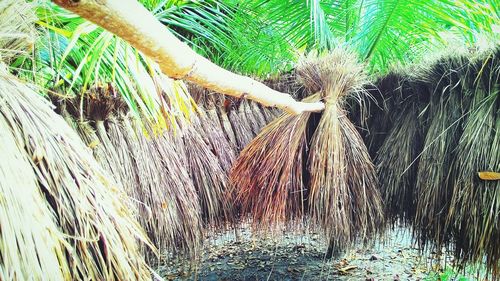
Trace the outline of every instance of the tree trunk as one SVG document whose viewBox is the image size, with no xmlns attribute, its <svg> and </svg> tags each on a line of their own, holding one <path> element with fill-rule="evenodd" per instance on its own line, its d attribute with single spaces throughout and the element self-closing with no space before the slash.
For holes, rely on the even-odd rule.
<svg viewBox="0 0 500 281">
<path fill-rule="evenodd" d="M 275 106 L 293 114 L 309 111 L 320 111 L 324 110 L 324 104 L 320 102 L 312 103 L 296 102 L 290 95 L 276 91 L 253 79 L 233 73 L 218 66 L 196 53 L 188 46 L 177 38 L 147 10 L 135 0 L 52 0 L 57 4 L 97 24 L 120 37 L 145 54 L 158 62 L 163 72 L 173 78 L 187 80 L 213 91 L 231 96 L 248 98 L 267 106 Z"/>
</svg>

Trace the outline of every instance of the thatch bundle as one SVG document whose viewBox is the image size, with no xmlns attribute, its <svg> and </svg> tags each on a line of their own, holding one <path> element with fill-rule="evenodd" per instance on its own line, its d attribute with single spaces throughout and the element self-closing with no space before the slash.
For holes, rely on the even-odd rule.
<svg viewBox="0 0 500 281">
<path fill-rule="evenodd" d="M 190 254 L 196 254 L 203 237 L 202 214 L 197 192 L 192 180 L 189 175 L 189 170 L 183 163 L 182 156 L 170 132 L 164 132 L 156 137 L 152 135 L 152 131 L 146 122 L 146 128 L 152 137 L 148 140 L 144 136 L 141 125 L 136 120 L 135 124 L 135 133 L 141 147 L 138 151 L 142 154 L 138 158 L 142 167 L 138 170 L 145 174 L 140 178 L 146 181 L 140 184 L 143 188 L 145 203 L 152 209 L 152 217 L 148 224 L 148 229 L 154 232 L 155 241 L 165 249 L 170 250 L 176 250 L 180 249 Z M 160 217 L 163 221 L 157 221 Z M 129 124 L 125 122 L 126 127 Z"/>
<path fill-rule="evenodd" d="M 25 1 L 3 0 L 0 4 L 0 61 L 9 64 L 10 61 L 29 51 L 33 47 L 35 35 L 35 30 L 34 23 L 37 18 L 33 10 L 33 3 L 28 3 Z"/>
<path fill-rule="evenodd" d="M 350 98 L 364 95 L 363 86 L 366 82 L 366 76 L 352 55 L 343 50 L 336 50 L 330 54 L 320 57 L 310 57 L 297 68 L 298 77 L 311 95 L 306 101 L 325 100 L 326 108 L 322 114 L 305 113 L 298 116 L 283 115 L 264 128 L 261 132 L 241 153 L 232 171 L 231 182 L 235 188 L 234 197 L 241 201 L 243 212 L 251 214 L 255 221 L 263 225 L 272 225 L 303 220 L 306 213 L 311 219 L 312 225 L 321 227 L 334 246 L 345 246 L 357 239 L 367 237 L 381 227 L 382 217 L 382 208 L 380 196 L 376 186 L 375 170 L 361 137 L 347 117 L 344 108 L 346 101 Z"/>
<path fill-rule="evenodd" d="M 376 81 L 378 93 L 374 93 L 375 98 L 379 94 L 382 99 L 375 100 L 376 104 L 372 102 L 371 113 L 367 126 L 368 130 L 365 134 L 365 139 L 377 166 L 378 175 L 387 213 L 392 222 L 396 222 L 401 219 L 405 222 L 410 222 L 415 215 L 416 207 L 414 201 L 417 177 L 418 157 L 423 145 L 423 138 L 426 129 L 425 122 L 425 116 L 422 112 L 427 104 L 430 90 L 424 83 L 400 74 L 392 73 Z"/>
<path fill-rule="evenodd" d="M 228 126 L 222 124 L 224 121 L 219 116 L 217 109 L 217 105 L 221 103 L 218 101 L 222 98 L 220 94 L 210 93 L 201 87 L 190 84 L 189 92 L 198 105 L 198 118 L 193 117 L 192 126 L 201 129 L 205 136 L 209 146 L 214 154 L 218 158 L 221 168 L 228 174 L 236 157 L 235 144 L 231 142 L 231 135 L 234 139 L 234 134 L 230 125 L 230 123 L 226 134 L 223 126 Z"/>
<path fill-rule="evenodd" d="M 23 175 L 32 175 L 22 180 L 28 185 L 23 187 L 31 196 L 22 200 L 30 200 L 37 205 L 14 203 L 20 196 L 4 197 L 4 209 L 16 206 L 20 209 L 9 209 L 9 213 L 16 212 L 25 216 L 40 219 L 23 221 L 24 231 L 15 230 L 10 223 L 15 216 L 3 217 L 2 226 L 2 245 L 7 248 L 2 248 L 2 279 L 9 279 L 15 276 L 22 279 L 51 277 L 77 280 L 87 278 L 113 280 L 135 279 L 148 280 L 150 273 L 139 250 L 137 240 L 148 241 L 134 217 L 133 208 L 119 185 L 105 174 L 73 130 L 49 106 L 43 99 L 30 88 L 3 72 L 0 78 L 0 110 L 2 119 L 4 139 L 9 143 L 15 143 L 10 154 L 21 166 L 4 165 L 2 174 L 6 176 L 5 182 L 16 183 L 8 179 L 20 171 L 10 174 L 9 170 L 23 169 Z M 32 242 L 25 239 L 36 231 L 40 231 Z M 18 256 L 26 250 L 33 251 L 26 255 Z M 7 187 L 4 194 L 13 194 Z M 25 208 L 36 210 L 36 215 Z M 43 240 L 39 235 L 43 235 L 48 240 Z M 27 257 L 36 256 L 35 260 Z M 11 245 L 17 247 L 10 249 Z"/>
<path fill-rule="evenodd" d="M 85 114 L 85 121 L 81 121 L 75 106 L 71 103 L 64 103 L 76 120 L 76 128 L 82 138 L 93 151 L 96 158 L 105 168 L 121 182 L 139 210 L 140 221 L 154 245 L 161 251 L 181 251 L 194 254 L 197 250 L 201 240 L 202 229 L 200 215 L 201 211 L 197 199 L 197 195 L 192 182 L 167 132 L 158 134 L 158 130 L 154 130 L 151 123 L 146 119 L 142 122 L 129 115 L 126 108 L 120 98 L 116 96 L 108 88 L 96 87 L 87 92 L 84 98 L 84 106 L 81 111 Z M 149 262 L 154 261 L 155 256 L 146 251 Z"/>
<path fill-rule="evenodd" d="M 182 151 L 185 156 L 185 162 L 188 172 L 198 194 L 199 202 L 201 206 L 202 217 L 206 225 L 217 226 L 221 226 L 231 219 L 232 214 L 231 207 L 226 199 L 227 187 L 227 176 L 218 159 L 210 149 L 209 142 L 202 133 L 203 131 L 202 125 L 197 116 L 192 116 L 191 123 L 183 120 L 179 120 L 179 136 L 175 144 L 178 151 Z"/>
<path fill-rule="evenodd" d="M 457 142 L 456 156 L 451 164 L 452 174 L 451 173 L 452 182 L 450 203 L 446 222 L 453 230 L 453 237 L 455 254 L 461 262 L 486 262 L 486 266 L 496 277 L 500 276 L 500 215 L 500 181 L 488 181 L 480 180 L 477 176 L 478 171 L 500 171 L 500 48 L 495 51 L 487 54 L 481 59 L 471 60 L 468 73 L 463 73 L 462 80 L 466 82 L 464 94 L 471 96 L 460 136 Z"/>
<path fill-rule="evenodd" d="M 445 228 L 445 220 L 452 192 L 451 187 L 451 180 L 452 163 L 456 155 L 456 149 L 461 132 L 462 121 L 467 107 L 467 78 L 467 60 L 460 58 L 444 58 L 439 61 L 429 70 L 428 82 L 434 86 L 428 109 L 428 127 L 424 142 L 424 146 L 419 159 L 416 194 L 419 196 L 416 203 L 416 216 L 415 223 L 422 239 L 431 239 L 442 242 L 449 233 Z"/>
<path fill-rule="evenodd" d="M 401 219 L 414 225 L 416 237 L 422 244 L 434 246 L 439 252 L 443 246 L 451 246 L 459 263 L 481 263 L 485 260 L 488 271 L 498 275 L 500 257 L 497 245 L 499 241 L 500 185 L 499 181 L 482 181 L 476 174 L 481 171 L 499 171 L 499 135 L 500 118 L 499 77 L 500 73 L 499 50 L 494 50 L 478 56 L 470 53 L 447 55 L 424 67 L 393 73 L 379 79 L 376 84 L 382 99 L 377 99 L 378 105 L 373 107 L 364 136 L 376 161 L 382 191 L 387 208 L 387 214 L 394 223 Z"/>
<path fill-rule="evenodd" d="M 254 131 L 252 129 L 251 122 L 245 113 L 244 105 L 242 100 L 238 100 L 233 98 L 228 98 L 227 102 L 229 105 L 225 108 L 228 108 L 228 118 L 232 126 L 236 141 L 237 145 L 237 150 L 240 151 L 249 143 L 255 135 Z"/>
</svg>

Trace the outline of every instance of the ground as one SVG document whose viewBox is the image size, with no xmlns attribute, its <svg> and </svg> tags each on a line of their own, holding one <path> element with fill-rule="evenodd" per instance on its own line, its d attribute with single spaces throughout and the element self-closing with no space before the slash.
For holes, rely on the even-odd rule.
<svg viewBox="0 0 500 281">
<path fill-rule="evenodd" d="M 248 227 L 240 230 L 239 239 L 235 238 L 234 231 L 223 235 L 214 235 L 207 244 L 199 260 L 192 264 L 183 259 L 170 258 L 166 265 L 159 268 L 160 273 L 166 280 L 233 280 L 237 281 L 250 280 L 429 280 L 427 273 L 431 267 L 432 254 L 424 255 L 412 244 L 409 231 L 401 228 L 389 232 L 383 237 L 377 239 L 370 245 L 356 247 L 348 252 L 332 260 L 325 259 L 326 243 L 316 234 L 285 234 L 277 238 L 257 236 L 252 235 Z"/>
</svg>

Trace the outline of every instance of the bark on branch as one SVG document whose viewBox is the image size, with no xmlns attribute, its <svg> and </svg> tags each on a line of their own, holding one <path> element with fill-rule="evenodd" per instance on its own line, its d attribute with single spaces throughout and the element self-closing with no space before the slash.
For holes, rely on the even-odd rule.
<svg viewBox="0 0 500 281">
<path fill-rule="evenodd" d="M 215 92 L 237 97 L 245 97 L 267 106 L 275 106 L 293 114 L 309 111 L 321 111 L 325 108 L 322 102 L 308 103 L 296 101 L 288 94 L 276 91 L 251 78 L 233 73 L 218 66 L 196 53 L 188 46 L 177 38 L 146 9 L 137 0 L 52 0 L 57 4 L 110 31 L 128 42 L 137 49 L 158 62 L 163 72 L 170 77 L 190 81 Z"/>
</svg>

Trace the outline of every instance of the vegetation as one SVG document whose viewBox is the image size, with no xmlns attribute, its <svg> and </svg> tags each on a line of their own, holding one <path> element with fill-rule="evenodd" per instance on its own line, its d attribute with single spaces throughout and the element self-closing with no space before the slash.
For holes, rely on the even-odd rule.
<svg viewBox="0 0 500 281">
<path fill-rule="evenodd" d="M 422 245 L 441 250 L 443 246 L 453 249 L 458 266 L 484 264 L 488 273 L 500 276 L 500 187 L 497 181 L 483 181 L 476 177 L 478 171 L 500 171 L 499 145 L 500 67 L 500 2 L 496 0 L 421 0 L 306 0 L 302 1 L 270 0 L 233 1 L 141 0 L 161 23 L 200 54 L 233 71 L 256 77 L 272 88 L 306 101 L 325 101 L 325 112 L 293 116 L 243 100 L 225 97 L 163 75 L 158 64 L 118 37 L 48 1 L 24 2 L 0 0 L 0 130 L 1 152 L 5 159 L 0 162 L 1 215 L 0 279 L 52 277 L 57 280 L 84 279 L 112 280 L 151 279 L 151 266 L 174 253 L 196 256 L 208 233 L 223 230 L 249 218 L 261 227 L 274 226 L 284 223 L 291 228 L 322 228 L 333 252 L 378 233 L 389 223 L 405 222 L 414 228 L 415 237 Z M 448 279 L 447 271 L 439 279 Z"/>
</svg>

